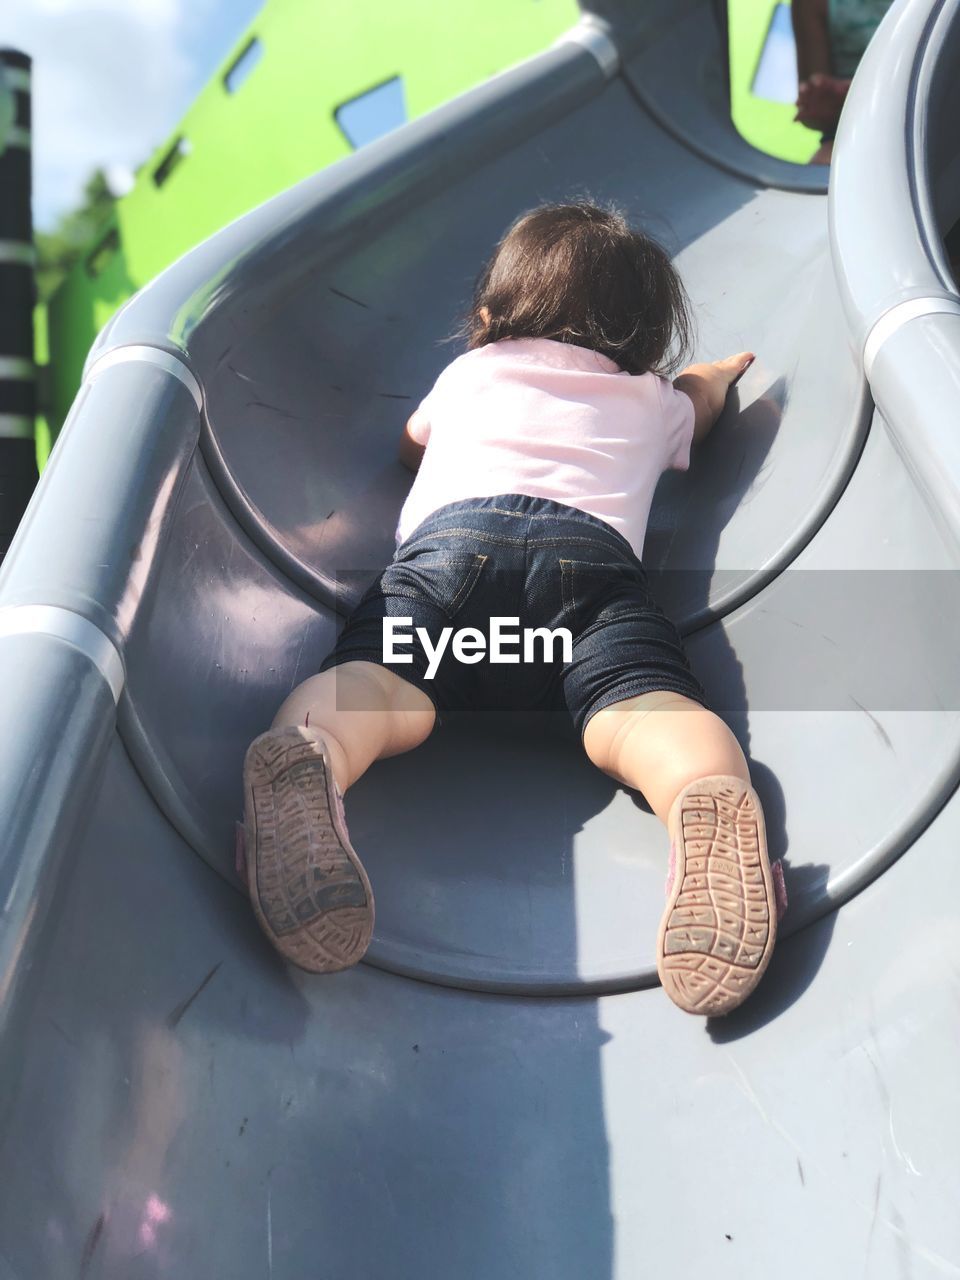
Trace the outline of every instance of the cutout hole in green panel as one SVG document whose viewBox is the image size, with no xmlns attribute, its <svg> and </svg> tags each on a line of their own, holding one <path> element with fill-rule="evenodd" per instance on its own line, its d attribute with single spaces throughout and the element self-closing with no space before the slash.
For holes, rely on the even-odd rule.
<svg viewBox="0 0 960 1280">
<path fill-rule="evenodd" d="M 153 172 L 153 181 L 158 188 L 164 185 L 185 157 L 190 154 L 192 148 L 188 139 L 181 135 L 173 143 Z"/>
<path fill-rule="evenodd" d="M 228 93 L 236 93 L 248 78 L 261 59 L 264 49 L 262 41 L 257 37 L 253 37 L 248 42 L 224 74 L 223 83 Z"/>
<path fill-rule="evenodd" d="M 337 107 L 334 112 L 335 120 L 348 141 L 356 149 L 383 136 L 405 123 L 408 118 L 402 76 L 395 76 Z"/>
</svg>

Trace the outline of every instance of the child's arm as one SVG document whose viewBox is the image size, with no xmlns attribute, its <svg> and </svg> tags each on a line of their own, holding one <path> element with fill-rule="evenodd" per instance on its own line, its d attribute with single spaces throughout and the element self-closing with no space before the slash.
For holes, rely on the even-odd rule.
<svg viewBox="0 0 960 1280">
<path fill-rule="evenodd" d="M 674 380 L 673 385 L 675 389 L 687 395 L 693 403 L 695 412 L 693 443 L 699 443 L 708 433 L 722 412 L 729 390 L 747 370 L 755 358 L 751 352 L 742 352 L 712 363 L 696 364 L 687 367 Z"/>
<path fill-rule="evenodd" d="M 418 470 L 425 451 L 425 446 L 417 441 L 411 432 L 411 425 L 416 417 L 415 413 L 407 422 L 400 440 L 399 453 L 399 460 L 402 465 L 414 472 Z"/>
</svg>

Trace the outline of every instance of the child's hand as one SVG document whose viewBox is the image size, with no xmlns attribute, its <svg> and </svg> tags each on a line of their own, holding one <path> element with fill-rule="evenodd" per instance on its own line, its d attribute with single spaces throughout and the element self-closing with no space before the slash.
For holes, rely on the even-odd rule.
<svg viewBox="0 0 960 1280">
<path fill-rule="evenodd" d="M 729 390 L 737 383 L 756 358 L 753 353 L 746 351 L 713 362 L 688 366 L 674 381 L 674 387 L 688 396 L 693 402 L 695 410 L 694 444 L 704 438 L 722 412 Z"/>
<path fill-rule="evenodd" d="M 735 355 L 724 358 L 713 363 L 712 367 L 716 369 L 721 378 L 726 379 L 726 390 L 732 388 L 743 376 L 755 360 L 755 355 L 751 352 L 742 352 Z"/>
</svg>

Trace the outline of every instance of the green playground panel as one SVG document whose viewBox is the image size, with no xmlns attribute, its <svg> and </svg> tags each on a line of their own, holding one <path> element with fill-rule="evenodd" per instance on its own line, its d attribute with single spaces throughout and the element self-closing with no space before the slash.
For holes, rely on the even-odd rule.
<svg viewBox="0 0 960 1280">
<path fill-rule="evenodd" d="M 136 183 L 37 320 L 39 362 L 50 352 L 47 389 L 50 420 L 39 423 L 38 446 L 42 464 L 79 387 L 84 360 L 96 335 L 123 302 L 179 256 L 241 214 L 352 151 L 334 115 L 339 107 L 391 79 L 402 76 L 407 118 L 411 119 L 541 49 L 578 20 L 577 0 L 460 0 L 456 5 L 420 0 L 376 5 L 330 0 L 319 14 L 316 0 L 270 0 L 238 41 L 176 129 L 139 170 Z M 731 93 L 733 122 L 749 143 L 786 159 L 805 163 L 818 145 L 815 134 L 792 122 L 792 107 L 755 98 L 750 89 L 777 0 L 729 0 Z"/>
<path fill-rule="evenodd" d="M 37 306 L 34 310 L 34 353 L 40 379 L 50 374 L 48 335 L 47 329 L 48 313 L 47 307 Z M 46 463 L 52 444 L 49 422 L 46 415 L 38 413 L 35 419 L 35 440 L 38 469 L 42 471 Z"/>
<path fill-rule="evenodd" d="M 84 361 L 97 332 L 128 297 L 186 251 L 245 212 L 352 151 L 334 116 L 337 108 L 396 76 L 402 76 L 407 118 L 415 118 L 505 68 L 543 49 L 580 17 L 576 0 L 458 0 L 457 5 L 425 0 L 373 4 L 334 0 L 319 6 L 315 0 L 270 0 L 238 41 L 173 133 L 139 171 L 134 188 L 117 205 L 114 217 L 49 302 L 48 330 L 53 363 L 50 385 L 51 431 L 55 436 L 79 386 Z M 227 77 L 255 40 L 258 57 L 234 93 L 227 88 Z"/>
</svg>

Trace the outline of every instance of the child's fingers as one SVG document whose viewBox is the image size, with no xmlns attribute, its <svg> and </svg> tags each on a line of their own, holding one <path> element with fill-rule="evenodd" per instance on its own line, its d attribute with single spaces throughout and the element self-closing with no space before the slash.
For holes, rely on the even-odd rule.
<svg viewBox="0 0 960 1280">
<path fill-rule="evenodd" d="M 716 367 L 726 377 L 728 385 L 732 386 L 741 378 L 753 362 L 755 358 L 754 353 L 748 351 L 744 351 L 715 362 Z"/>
<path fill-rule="evenodd" d="M 749 359 L 743 364 L 730 384 L 731 387 L 735 386 L 751 366 L 755 358 L 752 354 Z"/>
</svg>

